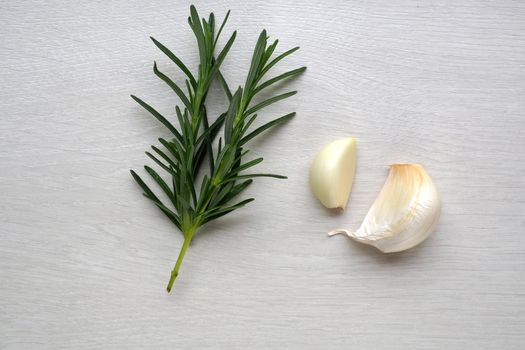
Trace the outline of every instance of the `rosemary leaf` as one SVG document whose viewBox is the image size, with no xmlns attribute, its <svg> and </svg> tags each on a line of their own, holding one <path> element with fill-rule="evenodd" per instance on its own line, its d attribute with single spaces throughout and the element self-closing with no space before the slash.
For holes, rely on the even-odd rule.
<svg viewBox="0 0 525 350">
<path fill-rule="evenodd" d="M 233 95 L 220 69 L 236 39 L 236 31 L 232 33 L 220 53 L 215 53 L 219 37 L 223 31 L 230 13 L 229 10 L 215 35 L 215 17 L 212 12 L 207 19 L 200 18 L 195 6 L 191 6 L 188 22 L 195 36 L 199 53 L 199 63 L 197 72 L 193 73 L 171 50 L 152 37 L 153 44 L 172 60 L 186 76 L 184 83 L 187 94 L 172 80 L 158 69 L 154 62 L 154 73 L 170 87 L 183 104 L 175 106 L 175 118 L 179 124 L 178 129 L 173 123 L 144 101 L 132 94 L 133 99 L 166 127 L 174 136 L 169 139 L 157 139 L 167 152 L 155 146 L 150 146 L 156 155 L 145 152 L 164 172 L 159 172 L 146 164 L 145 170 L 170 201 L 169 205 L 163 203 L 137 173 L 131 169 L 131 175 L 143 191 L 144 196 L 153 202 L 175 225 L 183 233 L 184 241 L 167 286 L 167 292 L 171 290 L 193 237 L 203 225 L 247 205 L 255 198 L 242 200 L 234 204 L 230 202 L 248 188 L 256 177 L 271 177 L 285 180 L 285 176 L 267 173 L 243 174 L 246 170 L 254 168 L 263 161 L 262 157 L 247 161 L 243 160 L 249 151 L 243 147 L 249 141 L 263 132 L 292 118 L 296 113 L 290 113 L 266 123 L 251 131 L 251 126 L 257 117 L 255 113 L 272 104 L 294 95 L 296 91 L 273 96 L 254 105 L 250 102 L 258 92 L 276 83 L 301 74 L 306 67 L 294 69 L 276 76 L 259 84 L 267 72 L 280 61 L 298 49 L 291 49 L 272 59 L 279 40 L 274 41 L 268 46 L 267 32 L 263 29 L 256 43 L 244 87 L 238 87 Z M 218 80 L 229 103 L 228 109 L 210 122 L 207 112 L 206 101 L 213 80 Z M 213 147 L 215 139 L 222 128 L 223 132 L 219 139 L 217 148 Z M 201 181 L 196 181 L 200 171 L 206 171 Z M 208 158 L 208 167 L 202 167 L 204 158 Z"/>
</svg>

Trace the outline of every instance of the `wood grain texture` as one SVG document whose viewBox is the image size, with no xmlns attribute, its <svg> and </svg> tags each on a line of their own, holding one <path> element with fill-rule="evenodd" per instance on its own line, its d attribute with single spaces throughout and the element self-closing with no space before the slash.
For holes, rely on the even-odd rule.
<svg viewBox="0 0 525 350">
<path fill-rule="evenodd" d="M 237 41 L 223 69 L 232 86 L 242 83 L 256 37 L 262 28 L 281 39 L 281 50 L 300 44 L 302 50 L 278 69 L 308 65 L 307 73 L 289 85 L 301 93 L 267 111 L 266 118 L 297 110 L 297 117 L 289 124 L 253 143 L 254 154 L 266 156 L 260 169 L 290 175 L 287 181 L 261 179 L 249 191 L 258 199 L 246 209 L 208 226 L 193 242 L 171 296 L 163 289 L 183 239 L 169 222 L 143 197 L 127 172 L 148 162 L 143 151 L 166 131 L 128 97 L 133 92 L 169 115 L 177 99 L 151 72 L 153 58 L 171 77 L 181 76 L 147 38 L 152 34 L 191 63 L 197 54 L 186 21 L 189 3 L 168 1 L 4 1 L 0 6 L 0 75 L 2 83 L 0 95 L 0 349 L 164 349 L 524 349 L 525 315 L 525 3 L 518 1 L 289 1 L 254 1 L 195 2 L 202 14 L 212 10 L 220 17 L 232 8 L 229 30 L 239 29 Z M 387 165 L 394 162 L 418 162 L 424 165 L 442 193 L 443 213 L 437 231 L 422 246 L 402 254 L 384 255 L 341 237 L 327 238 L 324 233 L 337 226 L 356 228 L 381 187 L 387 173 Z M 355 135 L 359 143 L 357 175 L 348 211 L 338 216 L 323 209 L 308 190 L 307 173 L 312 156 L 327 142 L 344 135 Z M 223 110 L 225 103 L 217 88 L 209 99 L 215 111 Z"/>
</svg>

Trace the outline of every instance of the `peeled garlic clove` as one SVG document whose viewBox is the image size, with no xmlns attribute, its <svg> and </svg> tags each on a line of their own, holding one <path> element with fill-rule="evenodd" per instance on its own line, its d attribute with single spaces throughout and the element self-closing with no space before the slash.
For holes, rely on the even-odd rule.
<svg viewBox="0 0 525 350">
<path fill-rule="evenodd" d="M 354 233 L 343 229 L 331 231 L 329 235 L 344 233 L 359 242 L 371 245 L 386 253 L 397 252 L 412 248 L 425 240 L 434 230 L 440 217 L 441 205 L 438 193 L 431 179 L 420 164 L 392 164 L 388 177 L 379 195 L 370 209 L 359 229 Z"/>
<path fill-rule="evenodd" d="M 355 171 L 356 161 L 356 140 L 351 137 L 337 140 L 325 146 L 315 158 L 310 171 L 310 184 L 315 195 L 326 208 L 345 208 L 351 191 Z"/>
</svg>

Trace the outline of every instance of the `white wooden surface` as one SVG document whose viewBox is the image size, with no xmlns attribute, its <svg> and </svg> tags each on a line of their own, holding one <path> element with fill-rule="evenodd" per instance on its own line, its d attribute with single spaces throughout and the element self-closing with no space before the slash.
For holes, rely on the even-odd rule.
<svg viewBox="0 0 525 350">
<path fill-rule="evenodd" d="M 267 111 L 265 118 L 297 110 L 296 120 L 251 144 L 255 153 L 266 157 L 260 169 L 288 174 L 289 181 L 260 180 L 248 191 L 258 199 L 250 207 L 208 226 L 193 242 L 171 296 L 164 291 L 168 275 L 183 240 L 157 209 L 144 199 L 128 173 L 130 168 L 140 169 L 148 161 L 143 151 L 166 131 L 128 97 L 133 92 L 169 115 L 178 100 L 150 71 L 154 58 L 170 76 L 181 76 L 147 38 L 152 34 L 189 62 L 196 62 L 196 51 L 186 19 L 190 3 L 167 1 L 3 1 L 0 6 L 0 136 L 0 348 L 5 349 L 163 349 L 523 349 L 525 342 L 525 3 L 518 1 L 276 1 L 197 1 L 202 14 L 213 10 L 220 18 L 230 8 L 233 12 L 227 32 L 238 29 L 238 39 L 223 69 L 232 86 L 242 82 L 256 38 L 262 27 L 281 39 L 281 50 L 300 44 L 303 49 L 278 69 L 308 65 L 308 73 L 288 85 L 301 91 L 297 96 Z M 392 162 L 421 162 L 439 185 L 443 201 L 442 219 L 435 234 L 416 250 L 388 256 L 340 237 L 327 238 L 324 233 L 337 225 L 355 229 L 380 189 Z M 359 138 L 359 163 L 349 210 L 339 215 L 324 210 L 311 195 L 307 183 L 308 164 L 318 149 L 329 141 L 348 134 Z M 217 88 L 209 99 L 217 112 L 224 108 L 225 102 Z"/>
</svg>

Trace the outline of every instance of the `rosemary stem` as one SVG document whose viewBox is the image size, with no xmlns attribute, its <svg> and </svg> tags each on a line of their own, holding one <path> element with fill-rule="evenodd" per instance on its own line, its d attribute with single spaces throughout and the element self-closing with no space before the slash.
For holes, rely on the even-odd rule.
<svg viewBox="0 0 525 350">
<path fill-rule="evenodd" d="M 178 275 L 179 270 L 183 260 L 187 249 L 190 243 L 195 232 L 195 230 L 193 230 L 189 232 L 188 233 L 185 237 L 183 245 L 180 251 L 175 265 L 171 273 L 171 275 L 167 287 L 168 294 L 171 290 L 176 278 Z"/>
</svg>

